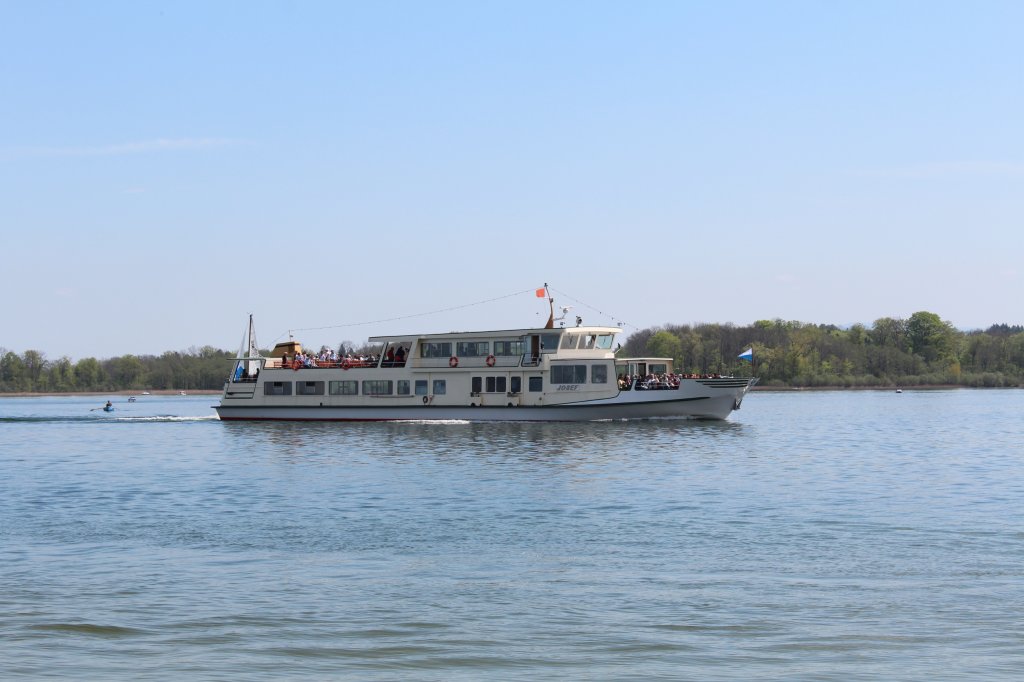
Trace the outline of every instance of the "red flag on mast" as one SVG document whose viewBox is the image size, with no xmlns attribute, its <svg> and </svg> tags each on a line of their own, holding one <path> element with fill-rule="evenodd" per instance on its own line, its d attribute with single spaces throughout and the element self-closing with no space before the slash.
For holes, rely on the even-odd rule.
<svg viewBox="0 0 1024 682">
<path fill-rule="evenodd" d="M 536 297 L 540 298 L 544 298 L 546 295 L 546 288 L 541 287 L 543 288 L 539 288 L 535 290 Z"/>
</svg>

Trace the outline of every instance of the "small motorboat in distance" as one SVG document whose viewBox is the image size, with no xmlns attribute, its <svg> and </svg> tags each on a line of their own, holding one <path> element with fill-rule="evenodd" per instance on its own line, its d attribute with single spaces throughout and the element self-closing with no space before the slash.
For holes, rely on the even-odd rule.
<svg viewBox="0 0 1024 682">
<path fill-rule="evenodd" d="M 102 409 L 106 412 L 113 412 L 115 408 L 114 407 L 111 401 L 108 400 L 104 407 Z"/>
<path fill-rule="evenodd" d="M 136 402 L 136 397 L 134 396 L 129 396 L 128 398 L 128 402 Z"/>
</svg>

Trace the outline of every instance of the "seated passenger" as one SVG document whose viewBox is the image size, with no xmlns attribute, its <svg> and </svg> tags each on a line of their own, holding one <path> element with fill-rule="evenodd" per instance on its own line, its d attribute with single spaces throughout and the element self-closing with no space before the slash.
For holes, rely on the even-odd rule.
<svg viewBox="0 0 1024 682">
<path fill-rule="evenodd" d="M 404 347 L 398 346 L 397 350 L 396 350 L 394 359 L 397 365 L 404 366 L 405 362 L 405 357 L 406 353 Z"/>
</svg>

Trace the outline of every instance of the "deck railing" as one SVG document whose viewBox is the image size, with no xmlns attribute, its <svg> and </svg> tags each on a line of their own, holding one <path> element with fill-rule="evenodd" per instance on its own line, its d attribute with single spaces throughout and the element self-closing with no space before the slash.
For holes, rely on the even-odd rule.
<svg viewBox="0 0 1024 682">
<path fill-rule="evenodd" d="M 378 366 L 378 359 L 343 359 L 336 361 L 330 361 L 312 360 L 307 363 L 295 361 L 272 360 L 267 362 L 267 369 L 322 369 L 339 368 L 343 369 L 362 368 L 373 368 Z M 404 367 L 406 362 L 390 361 L 385 360 L 380 366 L 387 367 Z"/>
</svg>

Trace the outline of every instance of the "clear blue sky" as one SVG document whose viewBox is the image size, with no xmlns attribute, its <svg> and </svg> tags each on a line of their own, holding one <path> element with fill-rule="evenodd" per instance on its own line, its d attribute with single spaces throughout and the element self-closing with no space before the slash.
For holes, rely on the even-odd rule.
<svg viewBox="0 0 1024 682">
<path fill-rule="evenodd" d="M 0 242 L 7 294 L 0 318 L 0 347 L 43 350 L 48 358 L 148 354 L 206 344 L 235 349 L 252 311 L 263 346 L 294 329 L 373 321 L 468 304 L 551 283 L 588 323 L 627 322 L 627 330 L 671 323 L 754 321 L 773 318 L 845 325 L 928 310 L 964 329 L 1024 323 L 1020 298 L 1024 277 L 1024 2 L 655 2 L 633 3 L 43 2 L 0 5 Z M 443 314 L 297 334 L 308 345 L 362 340 L 379 333 L 532 326 L 543 322 L 539 300 L 525 294 Z"/>
</svg>

